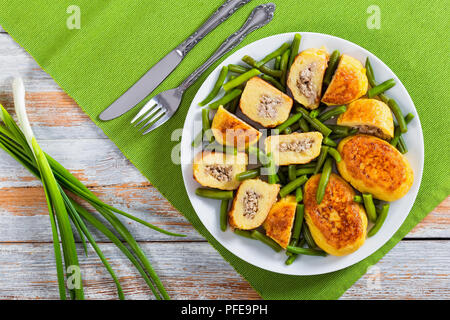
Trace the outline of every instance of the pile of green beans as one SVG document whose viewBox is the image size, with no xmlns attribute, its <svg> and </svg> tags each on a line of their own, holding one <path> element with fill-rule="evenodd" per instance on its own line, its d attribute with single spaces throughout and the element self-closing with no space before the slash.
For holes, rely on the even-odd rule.
<svg viewBox="0 0 450 320">
<path fill-rule="evenodd" d="M 267 154 L 255 146 L 250 146 L 244 151 L 249 155 L 257 158 L 260 165 L 235 175 L 237 181 L 261 178 L 263 168 L 267 169 L 265 177 L 270 184 L 280 184 L 279 198 L 294 194 L 297 205 L 289 243 L 285 251 L 288 256 L 284 263 L 289 266 L 301 255 L 326 256 L 327 254 L 317 246 L 305 220 L 305 208 L 303 202 L 303 187 L 311 175 L 320 174 L 315 197 L 316 203 L 319 204 L 323 201 L 333 168 L 333 162 L 338 163 L 343 160 L 337 148 L 338 144 L 337 139 L 341 139 L 357 133 L 358 129 L 325 122 L 339 116 L 348 109 L 345 105 L 330 107 L 322 103 L 315 110 L 308 110 L 294 101 L 295 107 L 285 121 L 276 127 L 270 134 L 289 134 L 297 131 L 308 132 L 312 130 L 321 132 L 323 136 L 320 153 L 315 161 L 305 164 L 292 164 L 278 168 L 272 153 Z M 224 146 L 215 141 L 211 131 L 210 113 L 221 105 L 230 112 L 235 113 L 247 81 L 256 75 L 282 92 L 288 94 L 286 87 L 288 73 L 300 49 L 301 35 L 296 33 L 292 42 L 287 42 L 258 61 L 246 54 L 241 60 L 249 66 L 234 64 L 223 66 L 211 91 L 198 105 L 208 107 L 202 108 L 202 129 L 197 135 L 192 143 L 193 147 L 202 145 L 203 150 L 212 150 L 217 147 L 223 152 L 237 155 L 238 149 Z M 372 67 L 367 57 L 366 64 L 366 74 L 371 87 L 367 94 L 369 98 L 378 97 L 389 106 L 396 120 L 394 136 L 389 143 L 403 153 L 408 152 L 402 134 L 407 132 L 407 126 L 415 117 L 410 113 L 404 117 L 396 101 L 386 95 L 384 92 L 396 85 L 392 78 L 378 85 L 375 79 Z M 389 209 L 389 204 L 383 204 L 368 193 L 354 195 L 353 201 L 364 206 L 368 219 L 374 224 L 368 233 L 369 237 L 375 235 L 385 222 Z M 234 191 L 203 188 L 199 188 L 194 192 L 200 197 L 221 200 L 219 221 L 221 231 L 227 231 L 228 212 Z M 259 241 L 270 247 L 277 252 L 283 249 L 276 241 L 259 230 L 247 230 L 233 229 L 234 233 L 240 236 Z M 341 56 L 339 50 L 333 50 L 323 80 L 323 91 L 330 85 Z M 273 60 L 273 67 L 267 64 Z M 223 88 L 224 94 L 218 97 Z"/>
</svg>

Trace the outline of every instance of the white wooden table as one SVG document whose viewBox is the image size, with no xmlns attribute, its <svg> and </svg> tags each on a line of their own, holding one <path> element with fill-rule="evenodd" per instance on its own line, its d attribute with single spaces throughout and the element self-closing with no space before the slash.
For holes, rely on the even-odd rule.
<svg viewBox="0 0 450 320">
<path fill-rule="evenodd" d="M 258 295 L 250 286 L 195 230 L 146 180 L 81 110 L 11 37 L 0 28 L 0 102 L 9 110 L 13 109 L 11 87 L 11 79 L 18 74 L 24 78 L 27 94 L 27 108 L 33 128 L 42 147 L 67 168 L 106 202 L 157 225 L 188 236 L 181 240 L 173 240 L 131 222 L 128 226 L 148 255 L 172 298 L 177 299 L 260 299 Z M 0 299 L 58 299 L 58 294 L 50 225 L 45 199 L 39 182 L 4 152 L 0 150 Z M 343 295 L 342 299 L 450 299 L 450 202 L 448 198 L 430 214 L 368 273 L 358 281 Z M 130 263 L 104 237 L 97 236 L 100 246 L 117 272 L 128 299 L 147 299 L 153 297 Z M 88 258 L 83 256 L 81 244 L 79 252 L 85 283 L 86 297 L 92 299 L 116 299 L 115 286 L 92 249 Z"/>
</svg>

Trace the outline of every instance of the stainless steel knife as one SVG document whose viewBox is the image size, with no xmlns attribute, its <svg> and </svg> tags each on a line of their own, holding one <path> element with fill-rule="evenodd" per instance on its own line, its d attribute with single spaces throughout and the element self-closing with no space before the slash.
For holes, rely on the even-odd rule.
<svg viewBox="0 0 450 320">
<path fill-rule="evenodd" d="M 227 0 L 204 24 L 181 44 L 173 50 L 158 62 L 131 87 L 122 95 L 100 114 L 99 118 L 104 121 L 116 118 L 124 114 L 135 106 L 152 92 L 178 65 L 192 48 L 205 36 L 232 15 L 238 9 L 252 0 Z"/>
</svg>

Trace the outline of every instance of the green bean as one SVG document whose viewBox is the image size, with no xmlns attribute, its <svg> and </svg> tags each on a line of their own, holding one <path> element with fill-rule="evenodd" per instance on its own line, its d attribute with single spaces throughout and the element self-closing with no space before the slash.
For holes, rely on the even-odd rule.
<svg viewBox="0 0 450 320">
<path fill-rule="evenodd" d="M 374 225 L 368 233 L 368 237 L 371 237 L 377 233 L 383 224 L 387 217 L 390 205 L 387 203 L 383 205 L 381 211 L 376 220 Z"/>
<path fill-rule="evenodd" d="M 246 72 L 250 70 L 249 68 L 239 65 L 233 64 L 229 64 L 228 67 L 228 71 L 231 72 L 237 73 L 241 74 Z"/>
<path fill-rule="evenodd" d="M 320 114 L 326 109 L 327 109 L 327 106 L 325 105 L 320 105 L 319 107 L 311 111 L 310 110 L 309 116 L 312 118 L 317 118 L 319 115 Z"/>
<path fill-rule="evenodd" d="M 251 231 L 238 229 L 234 229 L 234 233 L 238 235 L 246 238 L 253 239 Z"/>
<path fill-rule="evenodd" d="M 300 237 L 304 215 L 304 205 L 302 204 L 297 204 L 295 217 L 294 224 L 292 228 L 291 236 L 289 244 L 291 246 L 297 246 L 300 239 Z M 286 254 L 288 255 L 292 255 L 292 253 L 287 252 Z"/>
<path fill-rule="evenodd" d="M 333 132 L 333 133 L 345 135 L 348 135 L 350 130 L 350 127 L 338 125 L 334 125 L 330 124 L 329 127 Z"/>
<path fill-rule="evenodd" d="M 408 124 L 412 121 L 415 116 L 411 113 L 408 113 L 405 117 L 405 123 Z"/>
<path fill-rule="evenodd" d="M 192 142 L 192 146 L 194 147 L 198 147 L 201 143 L 203 138 L 203 130 L 200 130 L 198 134 L 196 136 Z"/>
<path fill-rule="evenodd" d="M 253 230 L 251 233 L 253 239 L 259 240 L 260 241 L 271 247 L 271 248 L 277 252 L 281 251 L 282 249 L 280 245 L 272 239 L 256 230 Z"/>
<path fill-rule="evenodd" d="M 331 55 L 328 64 L 328 66 L 325 72 L 323 80 L 323 84 L 326 86 L 328 86 L 331 81 L 333 75 L 337 67 L 339 60 L 340 56 L 340 52 L 338 50 L 334 50 Z"/>
<path fill-rule="evenodd" d="M 209 118 L 210 113 L 210 109 L 206 108 L 202 109 L 202 128 L 204 137 L 206 137 L 206 140 L 211 143 L 214 141 L 214 135 L 212 134 L 210 120 L 210 116 Z"/>
<path fill-rule="evenodd" d="M 225 199 L 221 201 L 220 214 L 220 226 L 222 232 L 226 231 L 227 227 L 228 209 L 229 203 L 229 199 Z"/>
<path fill-rule="evenodd" d="M 280 169 L 277 174 L 280 183 L 284 184 L 288 183 L 288 180 L 284 174 Z"/>
<path fill-rule="evenodd" d="M 308 176 L 304 175 L 290 182 L 282 188 L 280 190 L 279 194 L 282 198 L 289 194 L 302 185 L 308 180 Z"/>
<path fill-rule="evenodd" d="M 290 181 L 291 181 L 295 180 L 297 176 L 296 173 L 296 165 L 294 164 L 292 164 L 288 166 L 288 177 Z"/>
<path fill-rule="evenodd" d="M 334 148 L 330 147 L 328 150 L 328 154 L 329 154 L 334 158 L 337 163 L 339 163 L 342 159 L 340 153 Z"/>
<path fill-rule="evenodd" d="M 311 162 L 303 164 L 300 164 L 296 167 L 303 168 L 315 168 L 317 164 L 317 163 L 318 162 L 315 161 Z"/>
<path fill-rule="evenodd" d="M 258 148 L 253 146 L 249 146 L 247 150 L 248 154 L 257 156 L 257 158 L 262 165 L 268 165 L 270 160 L 266 154 Z"/>
<path fill-rule="evenodd" d="M 291 45 L 289 61 L 288 62 L 288 69 L 290 69 L 290 68 L 293 63 L 295 58 L 298 54 L 301 40 L 301 34 L 298 33 L 294 35 L 294 38 Z"/>
<path fill-rule="evenodd" d="M 273 77 L 269 75 L 263 74 L 261 76 L 262 79 L 271 84 L 279 90 L 283 92 L 285 92 L 286 88 L 277 80 Z"/>
<path fill-rule="evenodd" d="M 237 98 L 236 98 L 229 102 L 227 109 L 229 112 L 234 113 L 235 113 L 239 104 L 240 99 L 239 98 L 238 96 Z"/>
<path fill-rule="evenodd" d="M 304 118 L 300 118 L 298 122 L 298 123 L 300 127 L 303 132 L 309 132 L 310 130 L 308 123 Z"/>
<path fill-rule="evenodd" d="M 403 154 L 407 153 L 408 151 L 406 144 L 403 138 L 403 136 L 401 136 L 400 135 L 399 140 L 397 147 L 399 151 Z"/>
<path fill-rule="evenodd" d="M 407 131 L 407 126 L 405 120 L 405 119 L 400 108 L 397 103 L 394 99 L 389 99 L 388 104 L 394 114 L 398 124 L 400 128 L 401 133 L 406 133 Z"/>
<path fill-rule="evenodd" d="M 297 122 L 295 123 L 290 126 L 290 128 L 292 132 L 296 131 L 300 129 L 299 123 Z"/>
<path fill-rule="evenodd" d="M 221 105 L 225 105 L 236 98 L 240 95 L 241 95 L 242 91 L 241 89 L 235 89 L 227 93 L 221 98 L 210 104 L 209 104 L 208 108 L 211 109 L 216 109 Z M 236 79 L 232 80 L 229 82 L 228 83 L 237 79 L 236 77 Z"/>
<path fill-rule="evenodd" d="M 374 203 L 372 194 L 369 194 L 365 193 L 362 195 L 365 209 L 368 217 L 371 222 L 375 222 L 377 218 L 377 216 Z"/>
<path fill-rule="evenodd" d="M 225 146 L 220 144 L 215 141 L 214 142 L 207 145 L 204 149 L 206 151 L 217 151 L 222 153 L 231 154 L 237 155 L 237 148 L 228 146 Z"/>
<path fill-rule="evenodd" d="M 321 146 L 321 150 L 317 161 L 317 164 L 313 172 L 315 174 L 317 174 L 321 169 L 321 168 L 325 161 L 326 160 L 329 148 L 328 146 Z"/>
<path fill-rule="evenodd" d="M 394 79 L 389 79 L 376 86 L 369 89 L 367 94 L 368 96 L 368 98 L 373 98 L 383 92 L 395 86 L 396 83 Z"/>
<path fill-rule="evenodd" d="M 228 66 L 223 66 L 220 73 L 218 78 L 212 90 L 208 96 L 202 101 L 198 105 L 203 106 L 207 104 L 215 98 L 219 92 L 225 80 L 228 73 Z"/>
<path fill-rule="evenodd" d="M 280 55 L 278 56 L 277 56 L 275 61 L 274 68 L 275 70 L 279 70 L 280 68 L 281 59 L 281 55 Z"/>
<path fill-rule="evenodd" d="M 247 179 L 252 179 L 257 177 L 260 176 L 260 169 L 258 168 L 254 169 L 253 169 L 242 172 L 236 175 L 236 177 L 235 177 L 237 181 L 243 181 Z"/>
<path fill-rule="evenodd" d="M 302 167 L 304 168 L 300 168 L 296 170 L 296 175 L 299 176 L 306 175 L 314 173 L 315 168 L 313 167 Z"/>
<path fill-rule="evenodd" d="M 327 111 L 321 114 L 317 117 L 318 120 L 322 122 L 326 121 L 343 113 L 347 110 L 346 106 L 345 105 L 341 105 L 341 106 L 334 107 L 334 108 Z"/>
<path fill-rule="evenodd" d="M 401 131 L 399 126 L 395 126 L 394 133 L 394 135 L 390 142 L 391 145 L 395 147 L 396 147 L 399 141 L 401 135 Z"/>
<path fill-rule="evenodd" d="M 288 128 L 284 129 L 282 133 L 284 134 L 288 134 L 292 133 L 292 129 L 290 127 L 286 127 Z"/>
<path fill-rule="evenodd" d="M 291 246 L 287 246 L 287 251 L 292 253 L 304 255 L 319 256 L 327 256 L 327 253 L 321 250 L 317 250 L 309 248 L 304 248 Z"/>
<path fill-rule="evenodd" d="M 258 68 L 265 64 L 269 61 L 276 58 L 277 56 L 282 55 L 285 51 L 289 50 L 288 49 L 291 45 L 288 43 L 283 43 L 281 47 L 265 56 L 262 60 L 258 61 L 255 66 Z"/>
<path fill-rule="evenodd" d="M 366 75 L 368 79 L 368 81 L 371 87 L 376 87 L 376 85 L 377 85 L 375 81 L 373 69 L 370 62 L 369 58 L 367 56 L 365 66 L 366 71 Z"/>
<path fill-rule="evenodd" d="M 231 191 L 217 190 L 202 188 L 197 188 L 195 192 L 197 194 L 196 195 L 207 198 L 223 200 L 230 199 L 234 198 L 233 197 L 233 192 Z"/>
<path fill-rule="evenodd" d="M 280 66 L 281 74 L 281 84 L 284 86 L 286 86 L 287 75 L 288 71 L 288 63 L 290 54 L 290 50 L 288 48 L 283 54 L 281 58 Z"/>
<path fill-rule="evenodd" d="M 268 170 L 268 182 L 269 184 L 273 184 L 277 183 L 277 178 L 279 179 L 276 173 L 276 171 L 275 162 L 272 154 L 270 153 L 266 156 L 268 156 L 269 162 L 267 170 Z"/>
<path fill-rule="evenodd" d="M 327 136 L 333 131 L 330 129 L 316 118 L 312 118 L 310 117 L 308 112 L 303 108 L 299 106 L 297 106 L 296 110 L 301 113 L 302 113 L 303 118 L 304 118 L 317 130 L 321 132 L 324 136 Z"/>
<path fill-rule="evenodd" d="M 291 241 L 291 245 L 296 245 L 300 239 L 300 235 L 302 227 L 304 215 L 304 205 L 302 204 L 297 204 L 294 224 L 292 230 L 291 240 L 295 240 L 295 242 Z"/>
<path fill-rule="evenodd" d="M 360 196 L 359 195 L 355 195 L 353 199 L 353 201 L 359 203 L 363 203 L 363 198 Z"/>
<path fill-rule="evenodd" d="M 285 262 L 286 265 L 290 265 L 296 260 L 298 256 L 297 254 L 289 253 L 288 252 L 288 257 L 285 261 Z"/>
<path fill-rule="evenodd" d="M 303 234 L 306 241 L 308 245 L 308 247 L 312 249 L 317 248 L 317 245 L 314 240 L 310 232 L 308 225 L 305 223 L 303 223 Z"/>
<path fill-rule="evenodd" d="M 316 198 L 317 203 L 320 204 L 322 201 L 325 195 L 326 187 L 328 183 L 330 176 L 332 168 L 332 160 L 333 159 L 329 158 L 325 161 L 317 189 Z"/>
<path fill-rule="evenodd" d="M 251 78 L 260 74 L 259 70 L 254 68 L 242 74 L 241 74 L 234 79 L 229 81 L 222 86 L 225 91 L 229 91 L 234 88 L 244 83 L 250 79 Z"/>
<path fill-rule="evenodd" d="M 278 129 L 280 133 L 281 132 L 285 129 L 299 120 L 302 116 L 302 115 L 300 112 L 289 117 L 286 121 L 275 128 L 277 131 Z"/>
<path fill-rule="evenodd" d="M 246 63 L 252 67 L 257 69 L 261 71 L 263 73 L 269 75 L 273 77 L 277 77 L 279 78 L 281 76 L 282 72 L 281 70 L 275 70 L 263 65 L 264 66 L 262 66 L 258 68 L 256 66 L 256 60 L 251 57 L 247 55 L 245 55 L 241 60 Z"/>
<path fill-rule="evenodd" d="M 288 258 L 285 262 L 286 265 L 290 265 L 291 264 L 297 259 L 298 255 L 290 252 L 286 252 L 286 253 L 289 257 Z M 298 242 L 297 247 L 303 247 L 304 243 L 305 243 L 305 239 L 303 238 Z"/>
<path fill-rule="evenodd" d="M 324 137 L 322 142 L 323 144 L 331 147 L 336 147 L 337 145 L 337 143 L 335 141 L 328 137 Z"/>
<path fill-rule="evenodd" d="M 377 96 L 386 104 L 388 104 L 389 98 L 388 96 L 387 98 L 387 95 L 383 93 L 381 93 Z"/>
<path fill-rule="evenodd" d="M 406 144 L 401 134 L 401 131 L 399 126 L 395 126 L 394 135 L 393 139 L 391 139 L 390 144 L 395 147 L 403 154 L 407 152 L 408 151 L 406 145 Z M 413 120 L 414 116 L 412 113 L 409 113 L 404 117 L 405 121 L 406 125 L 407 125 Z"/>
<path fill-rule="evenodd" d="M 300 187 L 296 189 L 296 202 L 301 202 L 303 199 L 303 195 L 302 188 Z"/>
</svg>

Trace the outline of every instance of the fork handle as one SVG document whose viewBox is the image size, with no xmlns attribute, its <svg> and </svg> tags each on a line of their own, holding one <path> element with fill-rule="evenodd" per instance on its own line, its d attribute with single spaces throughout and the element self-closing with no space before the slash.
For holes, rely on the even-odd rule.
<svg viewBox="0 0 450 320">
<path fill-rule="evenodd" d="M 228 0 L 220 6 L 208 19 L 205 23 L 201 26 L 190 36 L 182 43 L 175 49 L 179 52 L 183 58 L 201 39 L 202 39 L 219 25 L 227 19 L 238 9 L 252 0 Z"/>
<path fill-rule="evenodd" d="M 247 35 L 260 27 L 264 26 L 272 20 L 275 9 L 275 5 L 272 3 L 269 3 L 260 5 L 253 9 L 248 19 L 240 29 L 227 38 L 208 60 L 183 81 L 183 82 L 178 88 L 181 94 L 183 92 L 195 82 L 202 73 L 225 54 L 240 44 Z"/>
</svg>

